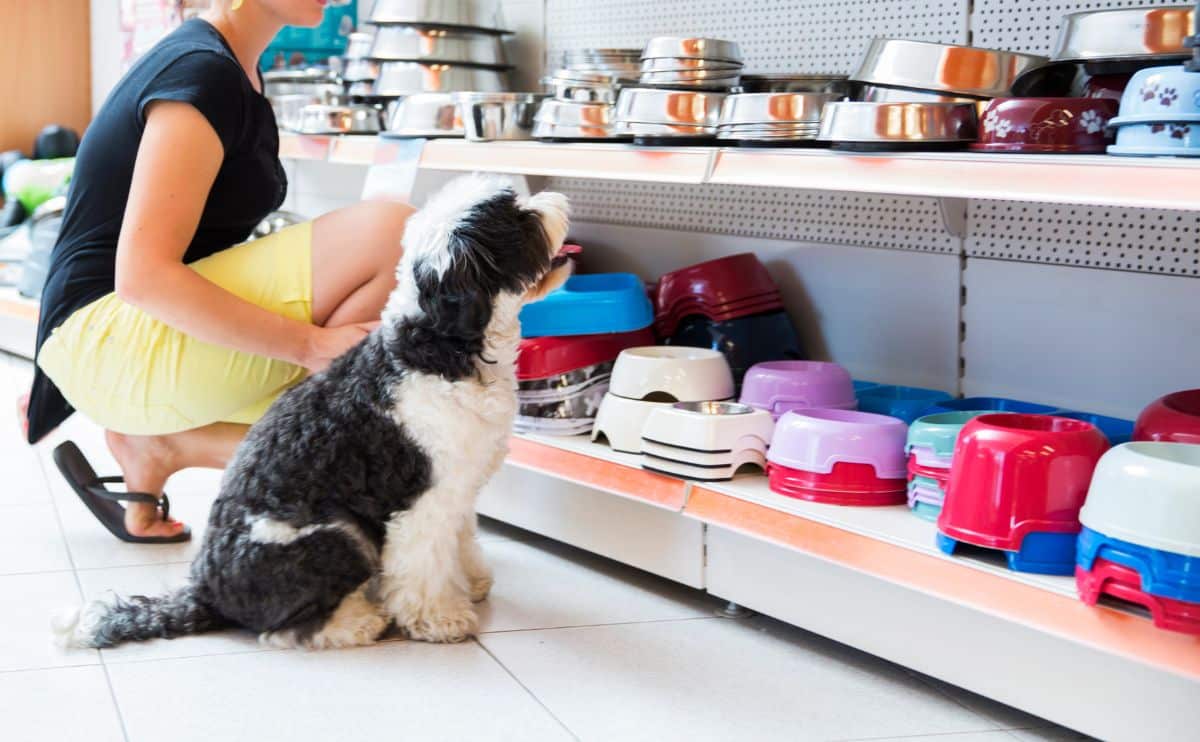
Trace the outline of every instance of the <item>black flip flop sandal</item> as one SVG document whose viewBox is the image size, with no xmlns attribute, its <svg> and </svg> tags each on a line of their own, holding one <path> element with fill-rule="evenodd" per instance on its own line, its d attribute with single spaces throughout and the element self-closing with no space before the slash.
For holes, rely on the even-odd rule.
<svg viewBox="0 0 1200 742">
<path fill-rule="evenodd" d="M 170 503 L 165 493 L 160 497 L 140 492 L 126 492 L 109 490 L 105 485 L 125 481 L 119 476 L 98 477 L 93 468 L 75 444 L 67 440 L 53 450 L 53 458 L 59 470 L 79 497 L 97 519 L 115 536 L 125 542 L 147 544 L 181 543 L 191 540 L 191 530 L 186 527 L 176 536 L 135 536 L 129 533 L 124 525 L 125 509 L 119 502 L 124 501 L 155 504 L 161 508 L 163 520 L 169 519 Z"/>
</svg>

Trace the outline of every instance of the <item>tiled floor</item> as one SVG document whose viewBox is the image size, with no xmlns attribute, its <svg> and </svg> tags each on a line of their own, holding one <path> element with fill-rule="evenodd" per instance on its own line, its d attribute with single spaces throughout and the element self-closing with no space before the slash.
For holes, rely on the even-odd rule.
<svg viewBox="0 0 1200 742">
<path fill-rule="evenodd" d="M 125 646 L 115 650 L 63 652 L 52 646 L 47 625 L 52 612 L 103 592 L 157 592 L 184 579 L 194 546 L 128 546 L 107 535 L 60 480 L 48 456 L 51 445 L 66 437 L 76 440 L 102 470 L 112 468 L 97 431 L 78 415 L 36 452 L 22 444 L 6 402 L 29 380 L 30 364 L 0 354 L 0 465 L 5 466 L 5 486 L 0 489 L 0 740 L 24 740 L 256 740 L 568 740 L 893 739 L 980 742 L 1077 738 L 1066 730 L 765 617 L 736 620 L 715 617 L 716 602 L 704 594 L 497 523 L 483 523 L 481 541 L 496 570 L 496 589 L 481 609 L 482 633 L 479 640 L 451 647 L 393 640 L 368 649 L 320 653 L 266 650 L 246 634 L 235 632 Z M 196 471 L 176 477 L 169 488 L 179 513 L 197 528 L 217 485 L 217 473 Z"/>
</svg>

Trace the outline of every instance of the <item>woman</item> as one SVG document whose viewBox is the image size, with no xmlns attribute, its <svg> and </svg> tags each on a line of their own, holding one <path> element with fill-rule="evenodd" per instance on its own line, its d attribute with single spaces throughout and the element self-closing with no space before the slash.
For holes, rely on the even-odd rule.
<svg viewBox="0 0 1200 742">
<path fill-rule="evenodd" d="M 394 280 L 403 229 L 411 207 L 393 203 L 362 203 L 242 245 L 254 226 L 285 199 L 286 179 L 279 161 L 276 123 L 256 65 L 269 42 L 284 25 L 315 26 L 321 22 L 326 0 L 214 0 L 212 9 L 166 36 L 125 75 L 98 113 L 82 141 L 63 225 L 44 292 L 38 335 L 37 370 L 28 407 L 28 440 L 35 443 L 77 409 L 105 428 L 107 443 L 123 472 L 129 496 L 123 511 L 72 445 L 55 451 L 59 467 L 88 507 L 119 539 L 156 543 L 188 540 L 189 529 L 168 517 L 162 486 L 172 473 L 191 466 L 223 468 L 248 428 L 279 394 L 356 344 L 376 323 Z"/>
</svg>

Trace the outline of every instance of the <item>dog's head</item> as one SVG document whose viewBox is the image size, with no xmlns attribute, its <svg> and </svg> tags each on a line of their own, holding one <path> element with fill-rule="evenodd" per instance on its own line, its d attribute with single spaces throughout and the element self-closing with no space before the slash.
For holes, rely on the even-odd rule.
<svg viewBox="0 0 1200 742">
<path fill-rule="evenodd" d="M 522 304 L 540 298 L 562 284 L 570 274 L 570 262 L 560 254 L 569 224 L 568 203 L 562 194 L 545 192 L 526 198 L 519 197 L 506 178 L 470 174 L 451 181 L 408 220 L 403 241 L 404 253 L 397 270 L 398 285 L 384 314 L 384 321 L 399 328 L 408 365 L 455 380 L 475 373 L 477 358 L 483 350 L 488 329 L 494 318 L 514 321 Z M 424 359 L 418 346 L 428 346 L 429 355 Z"/>
</svg>

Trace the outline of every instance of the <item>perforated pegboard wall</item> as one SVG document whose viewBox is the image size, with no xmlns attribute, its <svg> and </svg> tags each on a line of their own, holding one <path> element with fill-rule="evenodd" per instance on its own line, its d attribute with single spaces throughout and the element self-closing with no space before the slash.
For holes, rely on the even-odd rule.
<svg viewBox="0 0 1200 742">
<path fill-rule="evenodd" d="M 965 247 L 967 256 L 1106 269 L 1200 277 L 1200 213 L 1159 210 L 1061 206 L 1041 203 L 994 201 L 972 201 L 969 208 L 968 221 L 969 229 Z"/>
<path fill-rule="evenodd" d="M 1180 5 L 1179 0 L 975 0 L 971 24 L 974 46 L 1004 49 L 1040 54 L 1049 54 L 1058 36 L 1062 18 L 1066 14 L 1081 11 L 1150 6 Z"/>
<path fill-rule="evenodd" d="M 695 34 L 739 41 L 749 72 L 798 71 L 831 74 L 849 74 L 857 65 L 862 52 L 873 37 L 886 36 L 951 43 L 967 43 L 968 0 L 885 1 L 875 0 L 701 0 L 547 0 L 546 35 L 551 64 L 559 60 L 563 49 L 599 47 L 641 47 L 651 36 Z"/>
<path fill-rule="evenodd" d="M 571 200 L 573 220 L 702 232 L 744 237 L 942 253 L 956 253 L 961 243 L 944 229 L 937 199 L 864 195 L 756 187 L 643 183 L 550 177 L 546 187 L 567 194 Z"/>
</svg>

